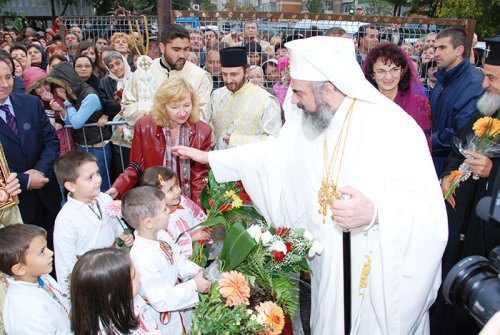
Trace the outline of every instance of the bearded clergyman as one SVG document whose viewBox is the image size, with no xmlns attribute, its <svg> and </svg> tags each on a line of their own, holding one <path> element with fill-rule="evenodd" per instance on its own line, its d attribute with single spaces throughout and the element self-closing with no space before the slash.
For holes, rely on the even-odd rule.
<svg viewBox="0 0 500 335">
<path fill-rule="evenodd" d="M 351 334 L 429 334 L 428 309 L 435 299 L 441 279 L 441 259 L 447 240 L 446 210 L 424 133 L 414 120 L 398 106 L 385 97 L 366 80 L 356 60 L 353 41 L 342 38 L 320 36 L 289 42 L 285 45 L 291 57 L 291 86 L 284 104 L 286 121 L 278 137 L 235 148 L 204 153 L 187 147 L 174 148 L 179 155 L 207 162 L 211 165 L 216 179 L 221 182 L 241 179 L 258 210 L 274 225 L 307 228 L 325 247 L 322 256 L 311 259 L 311 330 L 314 335 L 343 335 L 344 331 L 343 233 L 349 233 L 351 238 Z"/>
<path fill-rule="evenodd" d="M 281 128 L 281 110 L 278 99 L 262 88 L 250 82 L 248 77 L 250 69 L 248 64 L 247 51 L 244 47 L 231 47 L 220 50 L 221 73 L 225 86 L 214 91 L 207 109 L 208 114 L 204 113 L 202 119 L 207 121 L 213 128 L 216 149 L 224 149 L 264 140 L 269 136 L 277 136 Z"/>
<path fill-rule="evenodd" d="M 497 178 L 500 159 L 489 153 L 482 153 L 471 150 L 463 150 L 471 140 L 474 133 L 473 128 L 477 121 L 484 123 L 486 117 L 499 118 L 500 106 L 500 35 L 490 39 L 486 39 L 487 53 L 483 70 L 484 77 L 483 86 L 486 92 L 477 102 L 477 111 L 471 121 L 463 127 L 451 147 L 452 151 L 448 158 L 442 176 L 442 186 L 443 194 L 447 193 L 452 183 L 453 174 L 464 162 L 470 165 L 470 176 L 465 180 L 461 181 L 454 194 L 449 197 L 446 204 L 448 217 L 449 233 L 449 239 L 443 257 L 443 280 L 452 267 L 465 257 L 473 255 L 480 255 L 488 258 L 490 251 L 500 243 L 500 224 L 492 220 L 484 221 L 476 213 L 477 204 L 484 196 L 491 196 Z M 479 334 L 480 328 L 464 307 L 451 305 L 444 302 L 444 298 L 441 293 L 431 311 L 431 324 L 432 334 Z M 496 143 L 491 143 L 487 146 L 500 146 L 497 128 Z"/>
</svg>

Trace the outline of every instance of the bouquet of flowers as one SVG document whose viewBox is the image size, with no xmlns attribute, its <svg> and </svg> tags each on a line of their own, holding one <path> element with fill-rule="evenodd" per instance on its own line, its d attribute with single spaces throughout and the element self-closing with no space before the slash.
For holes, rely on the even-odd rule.
<svg viewBox="0 0 500 335">
<path fill-rule="evenodd" d="M 121 89 L 114 92 L 114 99 L 115 103 L 120 104 L 122 99 L 123 93 L 123 89 Z"/>
<path fill-rule="evenodd" d="M 474 151 L 490 157 L 497 156 L 500 151 L 500 146 L 499 142 L 500 138 L 500 119 L 487 116 L 479 119 L 473 124 L 473 134 L 468 136 L 465 144 L 455 140 L 457 146 L 461 153 L 465 150 Z M 462 182 L 468 179 L 471 175 L 470 165 L 464 162 L 460 165 L 458 169 L 451 172 L 449 176 L 451 182 L 451 186 L 445 194 L 443 199 L 448 200 Z M 473 176 L 474 180 L 479 177 Z M 470 158 L 466 155 L 467 158 Z"/>
<path fill-rule="evenodd" d="M 125 235 L 132 234 L 132 230 L 127 226 L 123 220 L 121 212 L 121 201 L 119 200 L 115 200 L 110 203 L 106 209 L 106 213 L 109 217 L 113 217 L 117 219 L 121 226 Z M 124 246 L 124 241 L 119 237 L 117 237 L 115 241 L 116 245 L 123 248 L 125 245 Z"/>
<path fill-rule="evenodd" d="M 202 296 L 195 312 L 192 322 L 191 334 L 197 335 L 208 334 L 238 334 L 249 335 L 257 334 L 276 335 L 280 334 L 284 327 L 285 319 L 283 311 L 278 305 L 271 301 L 267 301 L 260 304 L 254 308 L 249 307 L 250 291 L 249 283 L 241 273 L 236 271 L 222 273 L 221 279 L 218 282 L 213 284 L 208 295 Z"/>
<path fill-rule="evenodd" d="M 224 228 L 225 238 L 219 242 L 223 245 L 214 261 L 204 272 L 205 278 L 221 283 L 228 273 L 238 272 L 249 286 L 248 293 L 245 285 L 243 300 L 258 311 L 259 307 L 273 304 L 285 314 L 293 317 L 298 307 L 298 283 L 301 272 L 311 272 L 307 259 L 322 254 L 323 248 L 320 243 L 314 239 L 311 233 L 304 229 L 296 229 L 276 226 L 268 222 L 256 211 L 241 182 L 217 183 L 210 171 L 207 184 L 200 197 L 202 204 L 207 210 L 207 219 L 200 226 L 211 227 L 220 226 Z M 227 315 L 233 315 L 233 320 L 239 320 L 241 329 L 235 333 L 247 334 L 242 324 L 247 324 L 241 316 L 234 315 L 239 310 L 229 304 L 221 305 L 222 297 L 232 302 L 231 298 L 224 297 L 224 290 L 219 289 L 216 293 L 213 289 L 209 295 L 201 298 L 201 302 L 194 312 L 194 325 L 198 322 L 208 329 L 216 329 L 211 327 L 226 327 L 230 321 L 224 321 Z M 276 334 L 264 326 L 263 330 L 251 334 Z M 261 307 L 266 311 L 275 310 L 267 307 Z M 206 334 L 201 331 L 193 334 Z M 218 332 L 206 332 L 214 334 Z"/>
</svg>

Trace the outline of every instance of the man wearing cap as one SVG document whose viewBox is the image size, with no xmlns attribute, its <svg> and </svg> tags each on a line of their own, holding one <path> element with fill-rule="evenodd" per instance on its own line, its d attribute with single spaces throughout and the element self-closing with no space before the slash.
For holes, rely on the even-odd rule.
<svg viewBox="0 0 500 335">
<path fill-rule="evenodd" d="M 161 57 L 160 47 L 159 46 L 158 37 L 156 36 L 151 36 L 150 35 L 149 40 L 147 55 L 153 60 L 154 60 Z"/>
<path fill-rule="evenodd" d="M 278 100 L 268 92 L 248 81 L 249 69 L 246 49 L 242 47 L 232 47 L 220 50 L 221 72 L 225 86 L 214 91 L 212 95 L 210 106 L 211 114 L 204 116 L 213 127 L 216 144 L 216 149 L 221 149 L 239 146 L 245 144 L 264 140 L 269 136 L 277 136 L 281 128 L 281 110 Z"/>
<path fill-rule="evenodd" d="M 135 71 L 132 76 L 128 81 L 122 96 L 122 111 L 128 124 L 133 127 L 137 119 L 142 116 L 149 113 L 153 106 L 153 98 L 157 87 L 159 87 L 165 79 L 180 77 L 189 82 L 197 93 L 199 100 L 200 113 L 203 113 L 210 98 L 210 94 L 212 90 L 212 81 L 209 73 L 190 62 L 186 61 L 188 56 L 190 45 L 190 36 L 188 31 L 183 26 L 176 24 L 169 24 L 161 35 L 159 45 L 162 56 L 152 61 L 138 62 L 138 66 L 142 71 Z M 145 70 L 148 74 L 147 81 L 143 80 Z"/>
<path fill-rule="evenodd" d="M 442 185 L 443 195 L 447 192 L 451 184 L 450 173 L 458 168 L 464 162 L 470 165 L 472 175 L 460 183 L 460 187 L 456 189 L 455 194 L 449 198 L 446 204 L 448 216 L 449 234 L 449 240 L 443 256 L 443 280 L 454 265 L 467 256 L 478 255 L 488 258 L 490 251 L 500 243 L 500 224 L 492 220 L 484 221 L 476 213 L 476 208 L 480 200 L 484 197 L 492 195 L 500 164 L 500 158 L 492 158 L 474 151 L 463 151 L 467 158 L 462 155 L 455 143 L 451 142 L 451 155 L 448 156 L 442 176 Z M 473 135 L 472 125 L 480 118 L 487 116 L 497 118 L 500 111 L 500 35 L 493 38 L 485 40 L 487 48 L 487 55 L 483 69 L 484 79 L 482 86 L 486 91 L 477 102 L 477 111 L 472 118 L 460 131 L 457 136 L 464 142 Z M 443 295 L 439 294 L 435 304 L 431 310 L 431 326 L 432 334 L 477 334 L 480 330 L 472 316 L 461 306 L 457 306 L 445 303 Z M 487 213 L 490 206 L 485 206 Z"/>
<path fill-rule="evenodd" d="M 314 335 L 344 335 L 343 232 L 350 232 L 351 248 L 351 334 L 428 334 L 428 309 L 435 299 L 440 282 L 440 262 L 447 238 L 446 212 L 424 134 L 414 120 L 398 106 L 378 92 L 364 77 L 355 57 L 354 45 L 349 39 L 319 36 L 286 43 L 291 60 L 291 88 L 284 103 L 286 121 L 277 138 L 232 149 L 205 153 L 184 147 L 173 148 L 180 155 L 210 164 L 218 182 L 241 179 L 258 210 L 273 224 L 307 228 L 324 246 L 323 255 L 312 258 L 311 303 L 311 330 Z"/>
</svg>

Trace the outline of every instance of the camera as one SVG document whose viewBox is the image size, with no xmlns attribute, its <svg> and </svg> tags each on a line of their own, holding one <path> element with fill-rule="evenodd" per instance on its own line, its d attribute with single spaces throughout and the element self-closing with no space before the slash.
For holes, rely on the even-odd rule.
<svg viewBox="0 0 500 335">
<path fill-rule="evenodd" d="M 489 260 L 481 256 L 470 256 L 463 259 L 452 268 L 446 277 L 443 284 L 443 291 L 446 301 L 454 305 L 463 305 L 479 324 L 482 328 L 497 311 L 500 311 L 500 245 L 491 250 Z"/>
</svg>

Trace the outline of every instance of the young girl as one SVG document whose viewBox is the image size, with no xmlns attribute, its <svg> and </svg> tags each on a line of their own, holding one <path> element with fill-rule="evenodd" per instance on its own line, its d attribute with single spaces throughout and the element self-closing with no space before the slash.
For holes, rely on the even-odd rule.
<svg viewBox="0 0 500 335">
<path fill-rule="evenodd" d="M 146 303 L 138 294 L 140 273 L 136 271 L 130 258 L 124 251 L 117 249 L 105 248 L 90 251 L 84 254 L 77 262 L 73 270 L 71 278 L 71 326 L 75 335 L 87 334 L 98 335 L 116 335 L 121 334 L 144 335 L 161 335 L 156 322 L 149 315 Z"/>
<path fill-rule="evenodd" d="M 288 67 L 289 65 L 289 60 L 288 56 L 284 56 L 279 59 L 277 68 L 278 74 L 279 72 L 280 81 L 274 84 L 273 89 L 275 95 L 280 102 L 281 107 L 282 106 L 287 92 L 290 84 L 290 75 Z"/>
<path fill-rule="evenodd" d="M 168 233 L 170 233 L 175 241 L 184 232 L 190 229 L 205 220 L 206 216 L 200 207 L 193 201 L 181 195 L 181 190 L 179 186 L 176 174 L 170 169 L 163 167 L 155 166 L 145 170 L 140 183 L 141 186 L 150 186 L 160 188 L 165 195 L 166 202 L 170 210 L 170 214 L 168 228 Z M 192 254 L 192 243 L 196 241 L 210 239 L 211 233 L 211 229 L 205 228 L 196 229 L 184 234 L 177 243 L 180 253 L 189 259 Z"/>
</svg>

